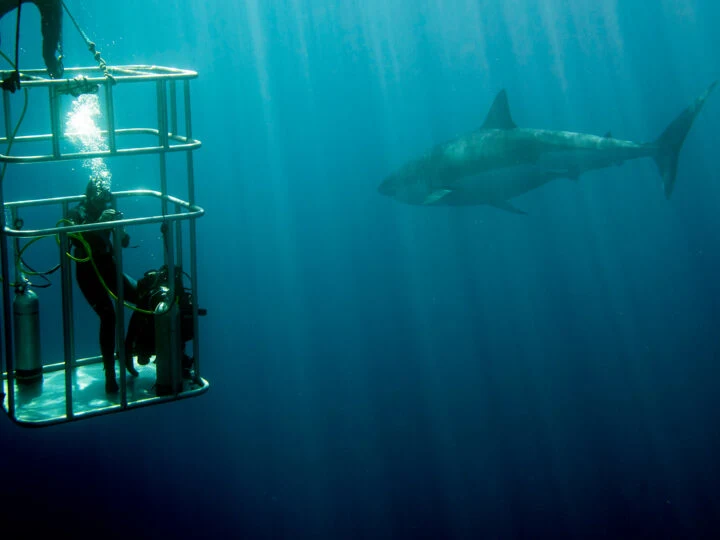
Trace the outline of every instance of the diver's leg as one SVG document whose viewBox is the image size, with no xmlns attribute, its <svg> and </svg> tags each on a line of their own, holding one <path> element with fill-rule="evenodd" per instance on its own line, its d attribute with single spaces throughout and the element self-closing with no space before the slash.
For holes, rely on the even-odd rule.
<svg viewBox="0 0 720 540">
<path fill-rule="evenodd" d="M 117 269 L 112 257 L 106 257 L 99 261 L 95 262 L 106 284 L 113 294 L 117 295 Z M 124 300 L 133 304 L 137 304 L 137 281 L 123 273 L 123 292 Z M 139 372 L 134 367 L 132 355 L 127 348 L 127 339 L 126 341 L 126 348 L 124 362 L 127 370 L 132 376 L 137 377 Z"/>
<path fill-rule="evenodd" d="M 79 263 L 77 267 L 76 275 L 79 288 L 92 308 L 100 318 L 99 343 L 105 372 L 106 392 L 111 393 L 118 391 L 114 365 L 115 335 L 115 312 L 113 304 L 90 263 Z M 102 265 L 98 264 L 98 269 L 102 273 Z M 107 275 L 103 275 L 103 279 L 107 281 Z"/>
<path fill-rule="evenodd" d="M 102 268 L 103 279 L 112 292 L 117 296 L 117 267 L 109 256 L 107 260 L 103 261 Z M 126 274 L 123 274 L 123 299 L 127 302 L 137 305 L 138 298 L 137 293 L 137 281 Z M 133 349 L 127 349 L 128 341 L 126 338 L 125 343 L 125 359 L 124 364 L 130 374 L 134 377 L 138 377 L 138 372 L 135 368 L 131 351 Z M 129 323 L 132 325 L 132 316 Z"/>
<path fill-rule="evenodd" d="M 136 377 L 138 376 L 138 372 L 134 367 L 132 351 L 133 349 L 132 344 L 134 327 L 137 327 L 136 319 L 138 314 L 133 313 L 130 318 L 127 335 L 125 341 L 125 365 L 129 373 Z M 123 289 L 125 300 L 137 306 L 138 299 L 137 290 L 137 281 L 125 274 L 123 274 Z"/>
<path fill-rule="evenodd" d="M 112 302 L 106 295 L 104 300 L 94 307 L 100 318 L 100 345 L 105 373 L 106 385 L 106 392 L 110 393 L 118 391 L 115 369 L 115 329 L 116 323 L 115 310 Z"/>
</svg>

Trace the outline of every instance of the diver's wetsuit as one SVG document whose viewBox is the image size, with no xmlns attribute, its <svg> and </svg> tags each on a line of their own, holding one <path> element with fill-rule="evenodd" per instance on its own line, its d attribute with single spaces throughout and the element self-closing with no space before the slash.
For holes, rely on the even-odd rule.
<svg viewBox="0 0 720 540">
<path fill-rule="evenodd" d="M 63 6 L 61 0 L 21 0 L 22 4 L 31 3 L 35 4 L 40 12 L 41 22 L 41 30 L 43 38 L 43 55 L 48 73 L 53 79 L 61 78 L 64 70 L 60 53 L 62 34 Z M 0 18 L 12 10 L 18 8 L 18 0 L 0 0 Z"/>
<path fill-rule="evenodd" d="M 81 233 L 90 248 L 92 260 L 97 268 L 97 274 L 91 261 L 76 263 L 76 277 L 79 288 L 90 305 L 100 318 L 100 347 L 106 376 L 106 391 L 110 392 L 117 391 L 114 365 L 116 320 L 114 303 L 97 275 L 98 272 L 112 293 L 117 295 L 117 272 L 111 239 L 112 228 Z M 75 224 L 84 224 L 97 222 L 105 209 L 99 209 L 82 201 L 79 205 L 70 210 L 67 217 Z M 137 281 L 123 274 L 123 290 L 125 299 L 132 303 L 137 303 Z M 74 253 L 77 258 L 85 259 L 88 255 L 85 248 L 79 240 L 73 239 Z M 123 232 L 123 247 L 127 247 L 128 236 Z M 130 364 L 127 369 L 134 374 L 138 374 Z"/>
</svg>

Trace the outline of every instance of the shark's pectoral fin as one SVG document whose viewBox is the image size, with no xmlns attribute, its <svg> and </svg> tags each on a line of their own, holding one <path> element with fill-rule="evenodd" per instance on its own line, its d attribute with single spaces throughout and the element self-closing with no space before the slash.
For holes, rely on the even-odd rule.
<svg viewBox="0 0 720 540">
<path fill-rule="evenodd" d="M 567 172 L 568 178 L 572 181 L 577 182 L 579 181 L 581 172 L 578 168 L 569 168 Z"/>
<path fill-rule="evenodd" d="M 509 201 L 505 200 L 506 201 L 496 201 L 488 203 L 490 206 L 516 214 L 523 215 L 527 215 L 527 212 L 521 210 L 513 206 Z"/>
<path fill-rule="evenodd" d="M 575 182 L 579 181 L 580 175 L 579 169 L 575 168 L 568 168 L 564 169 L 551 169 L 545 172 L 548 181 L 560 177 L 569 179 Z"/>
<path fill-rule="evenodd" d="M 425 205 L 430 205 L 435 203 L 443 198 L 452 192 L 452 190 L 446 189 L 438 189 L 429 194 L 425 199 L 422 204 Z"/>
</svg>

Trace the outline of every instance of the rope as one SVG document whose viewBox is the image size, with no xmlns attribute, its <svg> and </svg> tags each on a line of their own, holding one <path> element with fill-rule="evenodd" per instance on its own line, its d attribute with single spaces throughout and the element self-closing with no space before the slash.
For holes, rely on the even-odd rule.
<svg viewBox="0 0 720 540">
<path fill-rule="evenodd" d="M 61 94 L 70 95 L 74 97 L 78 97 L 84 94 L 98 94 L 98 85 L 88 81 L 87 77 L 83 76 L 78 76 L 72 79 L 66 79 L 66 82 L 64 86 L 58 86 L 58 93 Z"/>
<path fill-rule="evenodd" d="M 63 0 L 62 2 L 63 8 L 86 44 L 89 50 L 93 55 L 93 57 L 102 71 L 105 77 L 115 84 L 115 78 L 110 74 L 105 60 L 101 57 L 101 53 L 96 48 L 96 44 L 88 37 L 74 17 Z"/>
</svg>

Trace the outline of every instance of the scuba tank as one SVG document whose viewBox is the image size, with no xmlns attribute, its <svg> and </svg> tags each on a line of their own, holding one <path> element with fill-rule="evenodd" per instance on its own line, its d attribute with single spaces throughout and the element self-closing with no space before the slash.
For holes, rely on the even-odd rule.
<svg viewBox="0 0 720 540">
<path fill-rule="evenodd" d="M 27 287 L 17 287 L 13 305 L 15 364 L 15 371 L 16 379 L 19 384 L 31 384 L 41 381 L 43 376 L 42 369 L 40 335 L 39 302 L 38 296 Z"/>
<path fill-rule="evenodd" d="M 183 272 L 179 266 L 175 266 L 175 299 L 170 294 L 168 265 L 163 265 L 160 269 L 147 271 L 137 284 L 138 307 L 144 310 L 154 312 L 154 316 L 135 311 L 130 318 L 125 343 L 126 353 L 130 357 L 137 357 L 138 364 L 147 365 L 154 354 L 157 376 L 156 390 L 158 395 L 171 395 L 182 391 L 183 378 L 190 379 L 193 359 L 184 353 L 186 342 L 194 338 L 193 317 L 193 293 L 183 285 Z M 198 316 L 206 315 L 206 309 L 198 309 Z"/>
<path fill-rule="evenodd" d="M 179 310 L 176 302 L 169 294 L 170 290 L 163 286 L 164 292 L 163 298 L 155 308 L 154 322 L 156 357 L 156 371 L 157 375 L 156 390 L 158 397 L 180 393 L 183 387 L 181 362 L 182 356 L 178 331 L 179 322 Z"/>
</svg>

